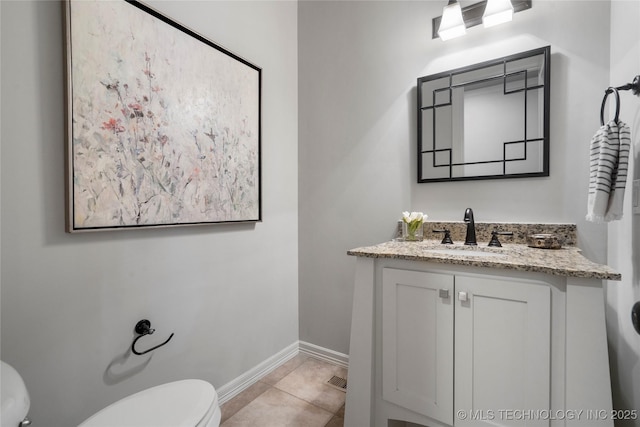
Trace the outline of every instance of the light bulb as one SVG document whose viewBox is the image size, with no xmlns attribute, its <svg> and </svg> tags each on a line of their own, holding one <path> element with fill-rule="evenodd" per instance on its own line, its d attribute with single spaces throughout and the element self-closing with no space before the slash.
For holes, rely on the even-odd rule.
<svg viewBox="0 0 640 427">
<path fill-rule="evenodd" d="M 510 0 L 488 0 L 482 19 L 484 27 L 486 28 L 511 21 L 513 16 L 513 6 Z"/>
<path fill-rule="evenodd" d="M 456 0 L 450 0 L 447 6 L 444 6 L 443 13 L 438 32 L 439 37 L 444 41 L 447 40 L 464 35 L 466 33 L 466 29 L 460 5 Z"/>
</svg>

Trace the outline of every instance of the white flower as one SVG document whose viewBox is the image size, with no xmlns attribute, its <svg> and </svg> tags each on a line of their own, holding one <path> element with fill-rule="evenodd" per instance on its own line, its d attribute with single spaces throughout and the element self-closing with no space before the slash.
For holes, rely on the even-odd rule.
<svg viewBox="0 0 640 427">
<path fill-rule="evenodd" d="M 428 215 L 426 215 L 421 212 L 412 212 L 410 213 L 406 211 L 402 213 L 403 217 L 402 220 L 407 223 L 411 223 L 415 221 L 425 221 L 428 217 Z"/>
</svg>

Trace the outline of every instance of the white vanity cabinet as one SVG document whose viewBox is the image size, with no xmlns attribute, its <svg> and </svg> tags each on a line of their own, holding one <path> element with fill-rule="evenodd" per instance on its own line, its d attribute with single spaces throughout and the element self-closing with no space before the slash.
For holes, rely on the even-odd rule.
<svg viewBox="0 0 640 427">
<path fill-rule="evenodd" d="M 507 414 L 498 412 L 509 409 L 544 411 L 550 411 L 551 307 L 551 294 L 549 284 L 510 278 L 493 278 L 456 275 L 455 333 L 455 411 L 466 411 L 466 418 L 460 417 L 454 421 L 455 426 L 510 425 Z M 545 425 L 544 420 L 530 420 L 526 425 Z M 471 414 L 469 410 L 481 410 Z"/>
<path fill-rule="evenodd" d="M 508 408 L 550 410 L 550 290 L 548 284 L 511 279 L 388 268 L 382 270 L 382 398 L 386 401 L 449 425 L 507 425 L 500 422 L 500 410 Z M 464 411 L 466 417 L 459 416 L 454 421 L 454 411 Z"/>
<path fill-rule="evenodd" d="M 612 407 L 603 300 L 602 279 L 565 277 L 533 272 L 388 258 L 359 256 L 357 260 L 352 323 L 345 427 L 544 426 L 614 426 L 611 418 L 602 415 L 611 413 Z"/>
<path fill-rule="evenodd" d="M 384 400 L 449 424 L 453 424 L 454 320 L 453 296 L 454 292 L 454 277 L 449 274 L 441 274 L 387 268 L 383 270 L 382 289 L 382 396 Z"/>
</svg>

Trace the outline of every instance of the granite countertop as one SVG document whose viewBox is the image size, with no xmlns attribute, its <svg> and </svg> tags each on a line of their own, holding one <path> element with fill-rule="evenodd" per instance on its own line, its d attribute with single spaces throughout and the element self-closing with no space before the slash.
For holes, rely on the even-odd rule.
<svg viewBox="0 0 640 427">
<path fill-rule="evenodd" d="M 593 262 L 584 257 L 576 246 L 569 246 L 558 249 L 545 249 L 531 248 L 524 244 L 505 244 L 500 248 L 489 247 L 480 243 L 476 246 L 466 246 L 462 244 L 444 245 L 438 240 L 425 240 L 421 242 L 408 242 L 396 240 L 391 241 L 372 246 L 356 248 L 348 251 L 348 255 L 373 258 L 387 258 L 435 262 L 439 263 L 524 271 L 545 273 L 557 276 L 588 278 L 607 280 L 621 280 L 621 275 L 610 267 Z"/>
</svg>

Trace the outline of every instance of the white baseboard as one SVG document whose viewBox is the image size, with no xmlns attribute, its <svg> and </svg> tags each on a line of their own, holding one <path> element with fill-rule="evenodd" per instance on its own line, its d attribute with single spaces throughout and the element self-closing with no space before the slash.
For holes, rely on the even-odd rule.
<svg viewBox="0 0 640 427">
<path fill-rule="evenodd" d="M 246 389 L 277 368 L 300 353 L 343 367 L 348 368 L 348 355 L 340 353 L 309 343 L 301 341 L 296 341 L 277 353 L 238 377 L 217 389 L 217 391 L 220 406 L 230 400 Z"/>
<path fill-rule="evenodd" d="M 217 389 L 219 403 L 222 404 L 231 399 L 255 383 L 282 364 L 294 357 L 299 353 L 299 343 L 296 341 L 279 352 L 267 359 L 248 371 L 231 381 Z"/>
<path fill-rule="evenodd" d="M 345 354 L 341 353 L 303 341 L 299 341 L 299 351 L 312 357 L 346 368 L 348 368 L 349 360 L 349 356 Z"/>
</svg>

